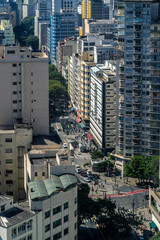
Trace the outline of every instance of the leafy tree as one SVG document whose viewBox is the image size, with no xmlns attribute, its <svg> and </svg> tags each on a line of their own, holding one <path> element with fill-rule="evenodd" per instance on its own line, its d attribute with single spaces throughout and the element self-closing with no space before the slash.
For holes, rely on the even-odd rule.
<svg viewBox="0 0 160 240">
<path fill-rule="evenodd" d="M 63 84 L 59 81 L 52 81 L 51 83 L 50 81 L 49 88 L 49 92 L 50 100 L 52 100 L 53 101 L 62 99 L 66 93 L 66 89 L 64 85 L 61 85 Z"/>
<path fill-rule="evenodd" d="M 144 182 L 144 180 L 149 180 L 153 177 L 159 176 L 158 175 L 158 168 L 159 162 L 158 157 L 142 156 L 133 156 L 129 162 L 129 163 L 125 165 L 125 173 L 127 176 L 136 177 L 140 180 Z"/>
<path fill-rule="evenodd" d="M 98 169 L 101 171 L 106 171 L 106 170 L 108 167 L 108 165 L 110 170 L 111 166 L 113 169 L 113 164 L 109 161 L 105 161 L 107 160 L 100 162 L 97 164 Z"/>
<path fill-rule="evenodd" d="M 30 46 L 30 44 L 33 50 L 34 51 L 38 50 L 39 44 L 39 38 L 36 36 L 29 36 L 25 41 L 28 46 Z"/>
<path fill-rule="evenodd" d="M 49 73 L 56 71 L 57 71 L 57 69 L 54 64 L 50 64 L 49 67 Z"/>
<path fill-rule="evenodd" d="M 34 35 L 34 17 L 27 17 L 23 19 L 21 23 L 21 25 L 23 26 L 24 32 L 25 30 L 28 34 L 29 35 Z"/>
<path fill-rule="evenodd" d="M 92 200 L 92 199 L 88 197 L 90 189 L 88 185 L 89 184 L 85 184 L 81 183 L 78 187 L 78 221 L 79 225 L 84 221 L 82 220 L 90 219 L 98 212 L 97 205 L 97 203 Z"/>
<path fill-rule="evenodd" d="M 101 158 L 101 160 L 104 156 L 104 154 L 100 151 L 96 150 L 91 153 L 91 157 L 92 159 L 96 159 Z"/>
<path fill-rule="evenodd" d="M 137 228 L 140 224 L 139 218 L 135 216 L 131 213 L 125 209 L 121 209 L 117 210 L 116 207 L 115 203 L 107 199 L 98 199 L 95 201 L 91 199 L 88 197 L 89 193 L 89 186 L 86 184 L 81 183 L 78 187 L 78 220 L 80 225 L 82 223 L 84 219 L 89 219 L 89 220 L 95 217 L 95 220 L 99 227 L 99 228 L 106 234 L 104 235 L 109 237 L 114 236 L 120 232 L 118 231 L 124 232 L 122 233 L 130 232 L 131 228 L 131 227 L 136 226 Z"/>
</svg>

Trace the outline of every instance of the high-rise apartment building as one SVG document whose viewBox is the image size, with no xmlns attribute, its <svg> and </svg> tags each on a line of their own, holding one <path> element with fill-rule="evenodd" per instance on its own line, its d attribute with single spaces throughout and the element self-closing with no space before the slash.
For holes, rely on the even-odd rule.
<svg viewBox="0 0 160 240">
<path fill-rule="evenodd" d="M 51 19 L 50 38 L 50 51 L 51 61 L 53 64 L 56 58 L 56 49 L 58 45 L 58 41 L 61 41 L 68 37 L 76 36 L 77 18 L 77 1 L 75 0 L 66 0 L 68 1 L 60 0 L 62 1 L 57 0 L 53 0 L 52 3 L 52 12 Z"/>
<path fill-rule="evenodd" d="M 3 45 L 7 45 L 8 43 L 8 45 L 15 44 L 15 35 L 13 31 L 13 27 L 9 20 L 2 20 L 1 23 L 0 27 L 0 31 L 4 32 L 3 33 L 2 43 Z"/>
<path fill-rule="evenodd" d="M 30 48 L 14 46 L 0 46 L 0 70 L 1 74 L 0 83 L 0 127 L 3 128 L 3 126 L 11 126 L 17 122 L 26 123 L 30 124 L 33 128 L 33 135 L 49 135 L 49 100 L 48 93 L 49 89 L 48 85 L 48 57 L 43 53 L 33 53 Z"/>
<path fill-rule="evenodd" d="M 125 0 L 124 28 L 125 30 L 124 38 L 125 42 L 124 49 L 124 70 L 122 74 L 120 74 L 120 80 L 121 86 L 119 94 L 119 126 L 118 139 L 116 151 L 116 156 L 117 162 L 123 169 L 123 163 L 134 155 L 159 155 L 159 145 L 160 111 L 159 106 L 160 102 L 159 81 L 159 47 L 159 31 L 158 33 L 160 16 L 160 5 L 159 1 L 153 0 L 140 1 L 132 0 Z"/>
<path fill-rule="evenodd" d="M 115 109 L 116 103 L 115 105 L 116 81 L 116 66 L 114 61 L 106 61 L 105 64 L 97 65 L 91 69 L 91 85 L 90 96 L 91 94 L 90 101 L 90 131 L 92 135 L 97 143 L 99 147 L 107 151 L 107 152 L 111 152 L 114 148 L 115 144 L 115 134 L 116 136 L 115 128 L 115 124 L 116 120 L 115 115 Z"/>
</svg>

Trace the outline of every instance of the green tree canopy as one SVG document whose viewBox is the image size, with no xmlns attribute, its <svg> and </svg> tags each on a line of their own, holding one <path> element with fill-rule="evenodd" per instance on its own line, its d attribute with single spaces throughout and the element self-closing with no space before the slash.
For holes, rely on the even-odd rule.
<svg viewBox="0 0 160 240">
<path fill-rule="evenodd" d="M 33 51 L 37 51 L 39 47 L 39 38 L 36 36 L 29 36 L 25 41 L 27 45 L 32 47 Z"/>
<path fill-rule="evenodd" d="M 119 233 L 120 230 L 125 233 L 130 231 L 132 226 L 136 227 L 140 225 L 140 223 L 139 218 L 134 215 L 127 210 L 123 209 L 121 209 L 117 210 L 115 203 L 111 201 L 108 199 L 100 199 L 94 200 L 88 197 L 89 191 L 89 186 L 86 184 L 82 184 L 81 182 L 78 187 L 78 216 L 79 224 L 81 224 L 83 220 L 87 219 L 91 219 L 94 217 L 96 222 L 101 230 L 105 233 L 105 236 L 114 236 Z"/>
<path fill-rule="evenodd" d="M 109 170 L 111 167 L 112 169 L 114 165 L 112 165 L 114 164 L 109 161 L 105 161 L 107 160 L 100 162 L 97 164 L 98 169 L 101 171 L 106 171 L 106 170 L 108 167 L 109 165 Z"/>
<path fill-rule="evenodd" d="M 91 153 L 91 157 L 92 159 L 96 159 L 101 158 L 101 160 L 104 156 L 103 152 L 96 150 Z"/>
<path fill-rule="evenodd" d="M 133 156 L 129 162 L 129 163 L 125 165 L 125 175 L 138 178 L 138 179 L 142 181 L 146 180 L 149 180 L 153 178 L 154 177 L 158 177 L 158 167 L 159 161 L 158 157 L 142 156 Z"/>
<path fill-rule="evenodd" d="M 21 23 L 21 25 L 23 26 L 24 32 L 25 30 L 28 34 L 29 35 L 34 35 L 34 17 L 27 17 L 23 19 Z"/>
<path fill-rule="evenodd" d="M 54 101 L 62 99 L 66 93 L 66 89 L 64 85 L 59 81 L 55 81 L 57 80 L 53 81 L 50 81 L 49 84 L 49 92 L 50 100 Z"/>
</svg>

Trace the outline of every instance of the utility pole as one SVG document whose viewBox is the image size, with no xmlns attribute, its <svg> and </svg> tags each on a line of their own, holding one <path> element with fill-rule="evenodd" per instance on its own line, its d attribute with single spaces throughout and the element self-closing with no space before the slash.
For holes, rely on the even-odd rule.
<svg viewBox="0 0 160 240">
<path fill-rule="evenodd" d="M 132 209 L 133 211 L 133 220 L 134 218 L 134 210 L 135 202 L 133 197 Z"/>
</svg>

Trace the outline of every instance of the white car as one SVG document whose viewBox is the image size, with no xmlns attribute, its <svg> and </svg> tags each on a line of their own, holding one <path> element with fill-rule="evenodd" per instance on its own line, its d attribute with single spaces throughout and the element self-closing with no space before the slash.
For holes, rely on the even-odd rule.
<svg viewBox="0 0 160 240">
<path fill-rule="evenodd" d="M 68 146 L 68 144 L 67 143 L 63 143 L 63 148 L 67 148 Z"/>
<path fill-rule="evenodd" d="M 91 181 L 88 177 L 84 177 L 83 180 L 87 182 L 91 182 Z"/>
<path fill-rule="evenodd" d="M 81 167 L 77 164 L 75 164 L 75 168 L 79 168 Z"/>
<path fill-rule="evenodd" d="M 92 174 L 91 170 L 87 170 L 87 175 L 92 175 Z"/>
<path fill-rule="evenodd" d="M 76 168 L 75 170 L 77 173 L 81 173 L 81 169 L 80 168 Z"/>
</svg>

